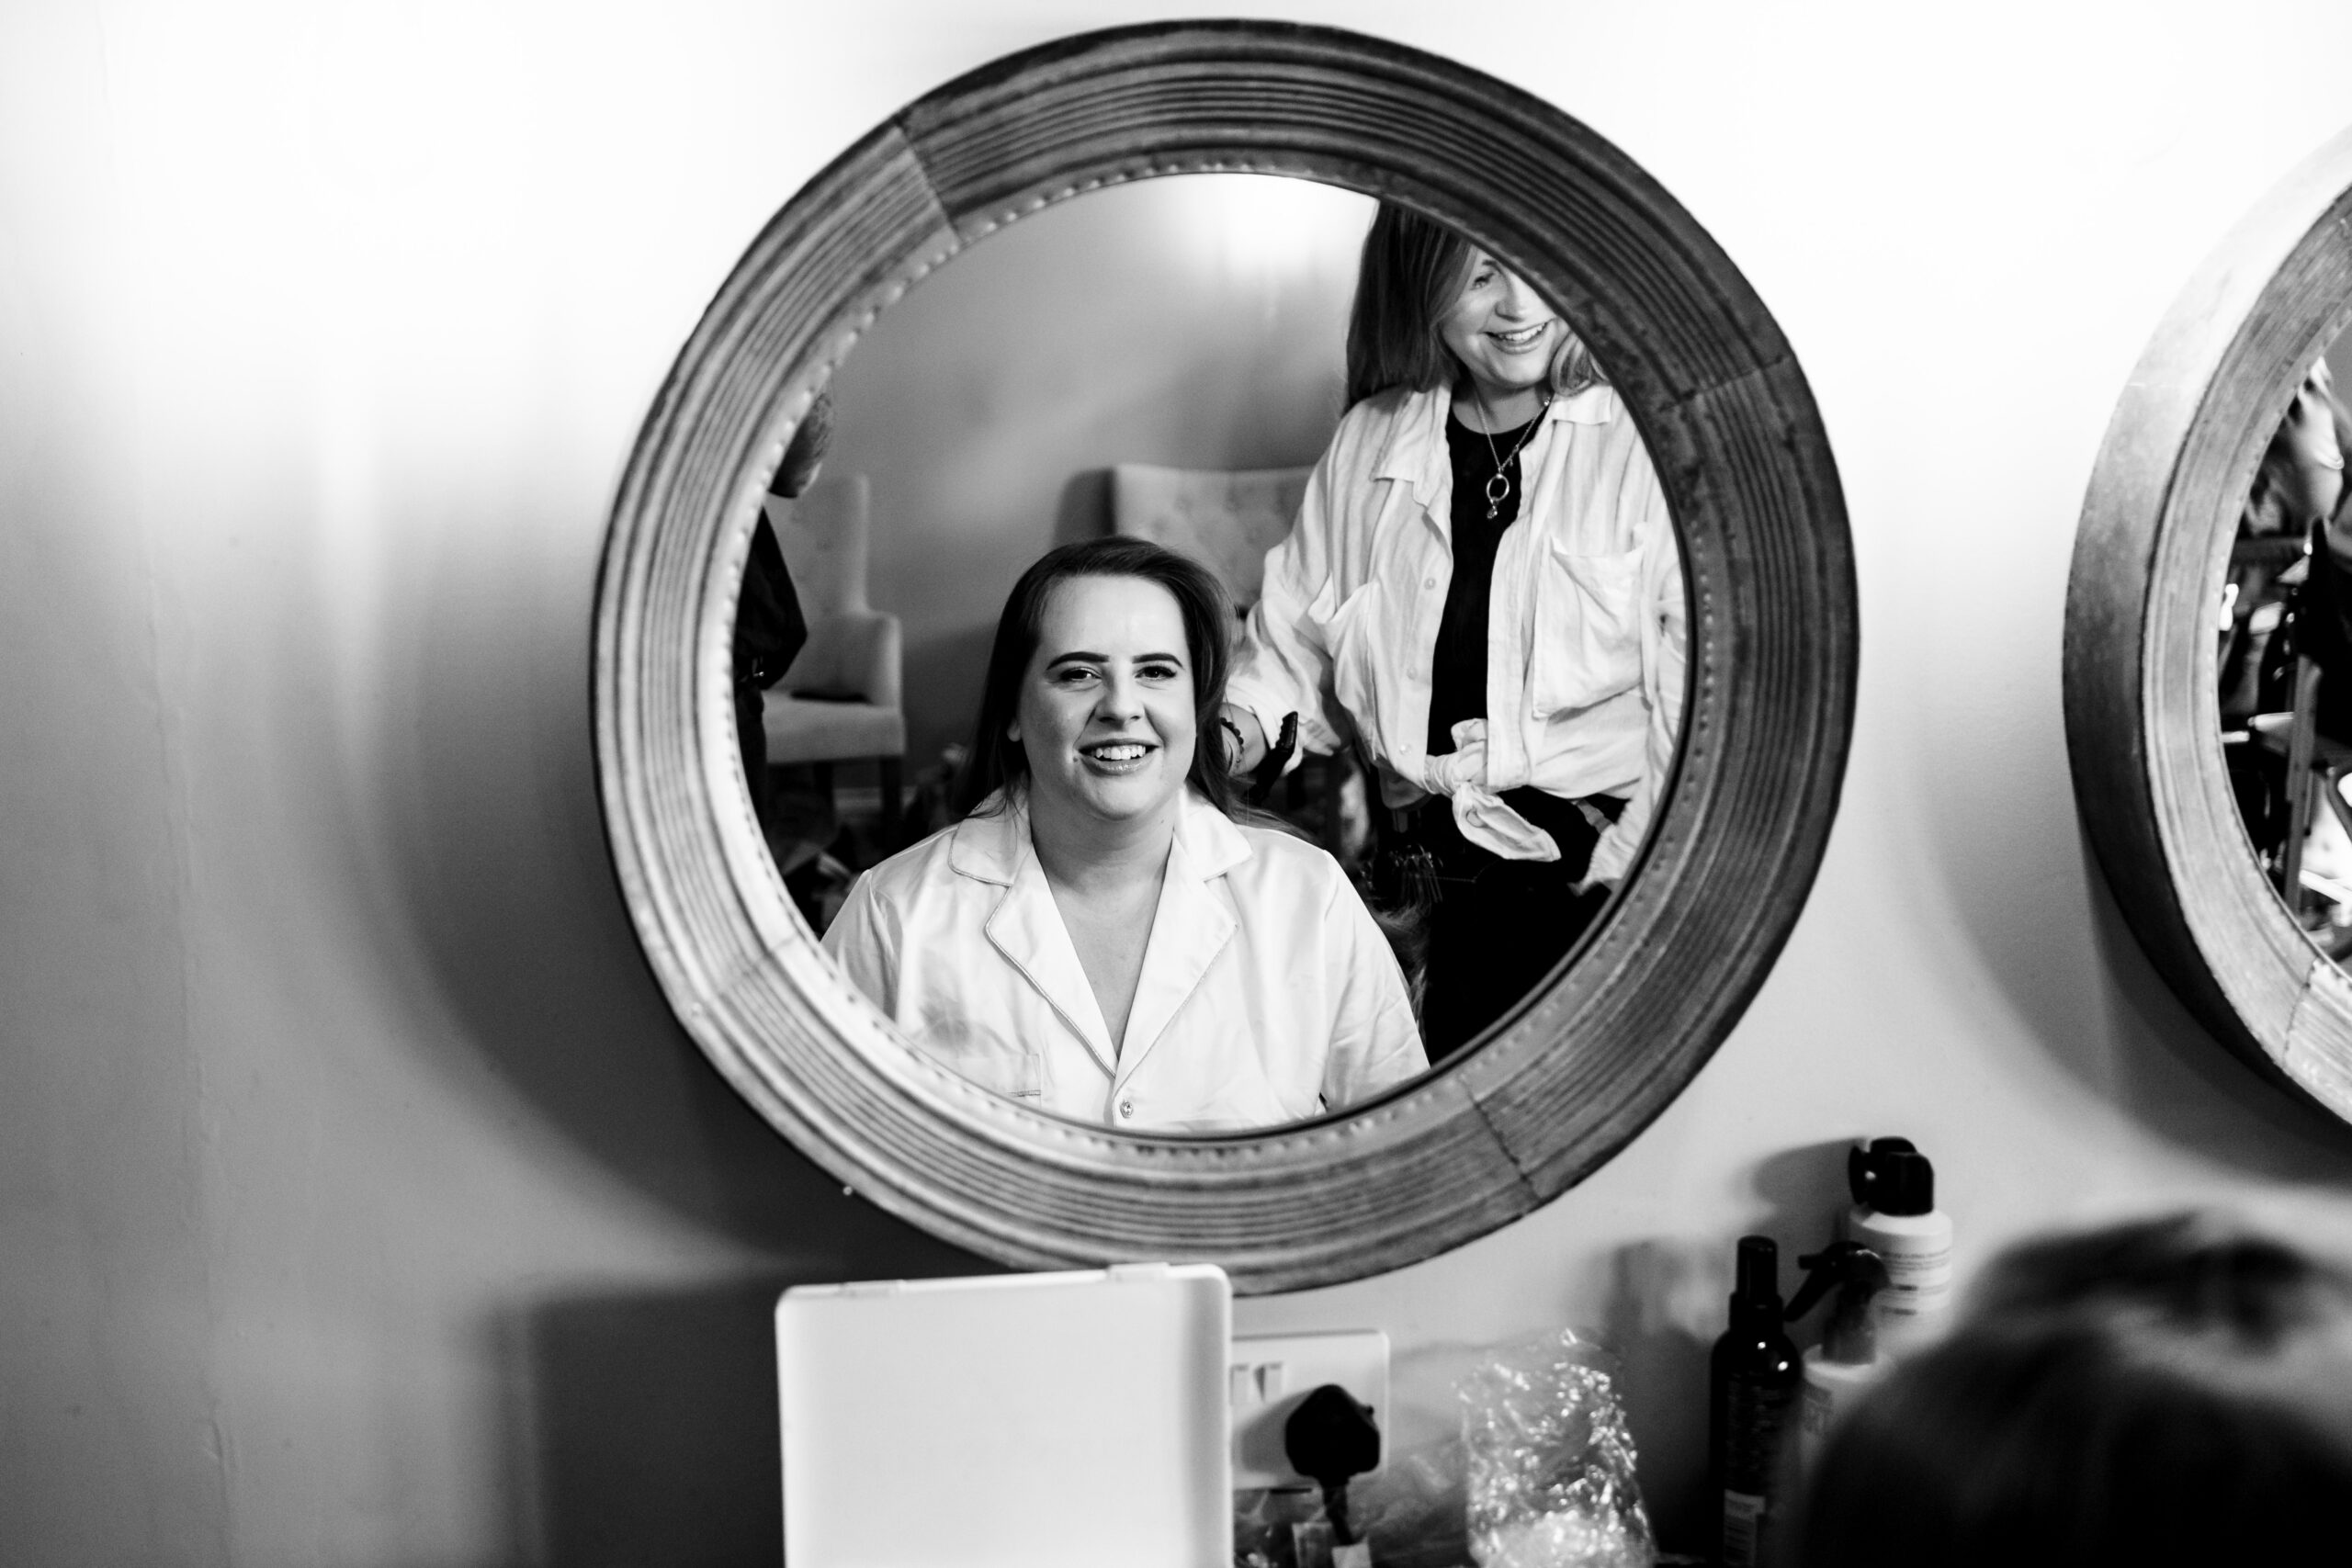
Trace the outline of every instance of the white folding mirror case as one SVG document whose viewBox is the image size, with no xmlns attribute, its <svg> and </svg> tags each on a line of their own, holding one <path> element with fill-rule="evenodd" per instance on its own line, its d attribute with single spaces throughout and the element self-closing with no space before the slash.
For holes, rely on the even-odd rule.
<svg viewBox="0 0 2352 1568">
<path fill-rule="evenodd" d="M 1231 1562 L 1231 1473 L 1227 1401 L 1231 1291 L 1224 1271 L 1211 1265 L 1136 1264 L 1102 1270 L 800 1287 L 785 1292 L 776 1310 L 786 1563 L 797 1568 L 1089 1568 L 1112 1561 L 1142 1568 L 1225 1568 Z"/>
</svg>

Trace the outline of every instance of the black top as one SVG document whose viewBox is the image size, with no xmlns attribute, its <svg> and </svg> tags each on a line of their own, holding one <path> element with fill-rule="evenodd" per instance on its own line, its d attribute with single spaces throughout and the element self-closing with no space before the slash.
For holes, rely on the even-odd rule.
<svg viewBox="0 0 2352 1568">
<path fill-rule="evenodd" d="M 806 622 L 777 538 L 764 516 L 756 525 L 741 585 L 733 637 L 733 692 L 739 742 L 747 786 L 756 812 L 764 822 L 769 813 L 767 750 L 764 730 L 764 691 L 781 679 L 808 638 Z"/>
<path fill-rule="evenodd" d="M 1445 423 L 1453 479 L 1450 523 L 1453 569 L 1433 649 L 1427 750 L 1431 757 L 1455 751 L 1452 729 L 1458 721 L 1487 717 L 1487 637 L 1493 570 L 1499 543 L 1519 514 L 1521 491 L 1519 445 L 1534 422 L 1488 436 L 1450 416 Z M 1490 521 L 1487 516 L 1489 483 L 1497 473 L 1496 457 L 1507 453 L 1500 472 L 1509 484 Z"/>
<path fill-rule="evenodd" d="M 808 638 L 806 622 L 777 538 L 764 516 L 756 525 L 741 589 L 733 641 L 734 678 L 737 683 L 764 689 L 779 681 Z"/>
</svg>

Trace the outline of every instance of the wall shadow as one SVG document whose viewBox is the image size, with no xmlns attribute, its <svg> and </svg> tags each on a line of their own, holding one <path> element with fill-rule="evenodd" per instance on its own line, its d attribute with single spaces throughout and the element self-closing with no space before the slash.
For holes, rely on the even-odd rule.
<svg viewBox="0 0 2352 1568">
<path fill-rule="evenodd" d="M 1112 531 L 1112 470 L 1106 468 L 1076 470 L 1063 487 L 1057 499 L 1051 545 L 1056 547 L 1106 536 Z"/>
<path fill-rule="evenodd" d="M 2173 1142 L 2197 1149 L 2217 1162 L 2273 1180 L 2346 1186 L 2352 1130 L 2298 1090 L 2244 1060 L 2197 1021 L 2154 966 L 2124 919 L 2096 853 L 2077 823 L 2077 840 L 2090 892 L 2089 915 L 2112 1020 L 2132 1025 L 2117 1048 L 2112 1087 L 2116 1099 L 2137 1120 Z"/>
<path fill-rule="evenodd" d="M 1838 1238 L 1838 1219 L 1852 1203 L 1847 1163 L 1854 1141 L 1843 1139 L 1816 1142 L 1780 1151 L 1760 1161 L 1750 1177 L 1753 1188 L 1765 1205 L 1765 1216 L 1747 1234 L 1770 1235 L 1781 1247 L 1782 1295 L 1793 1296 L 1798 1283 L 1797 1257 L 1817 1251 Z M 1727 1247 L 1722 1264 L 1728 1291 L 1733 1258 Z M 1865 1136 L 1890 1135 L 1894 1129 L 1864 1129 Z M 1814 1338 L 1799 1334 L 1799 1344 L 1811 1344 Z"/>
<path fill-rule="evenodd" d="M 1690 1331 L 1673 1314 L 1670 1304 L 1702 1288 L 1709 1271 L 1693 1243 L 1654 1238 L 1617 1247 L 1610 1261 L 1611 1286 L 1600 1331 L 1623 1365 L 1623 1394 L 1639 1461 L 1644 1499 L 1661 1550 L 1701 1553 L 1713 1525 L 1706 1483 L 1707 1368 L 1712 1341 Z"/>
<path fill-rule="evenodd" d="M 783 1264 L 845 1277 L 911 1277 L 989 1270 L 989 1266 L 864 1202 L 843 1200 L 840 1183 L 795 1149 L 732 1091 L 678 1024 L 641 951 L 610 858 L 597 791 L 588 673 L 592 582 L 540 567 L 499 573 L 500 587 L 473 592 L 444 564 L 406 590 L 417 618 L 399 649 L 407 665 L 377 723 L 395 736 L 379 749 L 395 765 L 386 777 L 353 781 L 341 792 L 349 885 L 381 932 L 368 943 L 401 993 L 424 993 L 406 1035 L 469 1092 L 503 1091 L 530 1109 L 515 1135 L 544 1136 L 532 1118 L 686 1222 L 763 1249 Z"/>
<path fill-rule="evenodd" d="M 782 1561 L 781 1459 L 772 1314 L 785 1280 L 757 1279 L 668 1292 L 611 1292 L 552 1300 L 525 1309 L 500 1326 L 516 1406 L 508 1413 L 518 1540 L 533 1544 L 533 1560 L 586 1568 L 659 1562 L 690 1565 L 774 1563 Z"/>
<path fill-rule="evenodd" d="M 905 772 L 910 782 L 938 762 L 945 746 L 968 743 L 980 699 L 998 611 L 991 605 L 984 624 L 913 636 L 911 626 L 903 649 L 902 684 L 907 696 L 908 746 Z"/>
</svg>

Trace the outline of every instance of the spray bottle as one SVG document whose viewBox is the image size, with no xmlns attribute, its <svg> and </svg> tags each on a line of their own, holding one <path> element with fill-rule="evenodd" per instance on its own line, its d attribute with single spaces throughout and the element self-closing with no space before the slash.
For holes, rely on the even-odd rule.
<svg viewBox="0 0 2352 1568">
<path fill-rule="evenodd" d="M 1949 1215 L 1935 1208 L 1933 1167 L 1908 1139 L 1887 1136 L 1856 1147 L 1849 1153 L 1849 1174 L 1853 1204 L 1844 1222 L 1846 1237 L 1875 1252 L 1884 1264 L 1889 1282 L 1875 1303 L 1886 1350 L 1897 1353 L 1932 1336 L 1940 1327 L 1949 1308 L 1952 1269 L 1953 1224 Z"/>
<path fill-rule="evenodd" d="M 1875 1252 L 1852 1241 L 1839 1241 L 1815 1254 L 1800 1258 L 1799 1264 L 1809 1273 L 1787 1309 L 1787 1320 L 1797 1321 L 1834 1290 L 1835 1294 L 1821 1344 L 1804 1354 L 1804 1386 L 1799 1439 L 1800 1468 L 1809 1475 L 1828 1431 L 1858 1394 L 1885 1371 L 1890 1361 L 1880 1354 L 1873 1302 L 1887 1286 L 1887 1269 Z"/>
<path fill-rule="evenodd" d="M 1804 1372 L 1795 1347 L 1781 1327 L 1782 1302 L 1778 1291 L 1777 1246 L 1768 1237 L 1750 1235 L 1738 1243 L 1736 1288 L 1730 1299 L 1730 1326 L 1714 1346 L 1711 1359 L 1710 1461 L 1720 1513 L 1718 1562 L 1725 1568 L 1747 1568 L 1768 1560 L 1767 1540 L 1790 1483 L 1788 1444 L 1793 1437 Z"/>
</svg>

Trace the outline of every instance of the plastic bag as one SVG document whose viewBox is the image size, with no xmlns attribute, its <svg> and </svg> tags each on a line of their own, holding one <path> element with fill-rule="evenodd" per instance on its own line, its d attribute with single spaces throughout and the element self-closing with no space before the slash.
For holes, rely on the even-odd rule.
<svg viewBox="0 0 2352 1568">
<path fill-rule="evenodd" d="M 1351 1508 L 1365 1538 L 1372 1544 L 1374 1568 L 1463 1568 L 1468 1558 L 1464 1512 L 1464 1461 L 1459 1438 L 1450 1438 L 1432 1447 L 1390 1456 L 1381 1473 L 1359 1478 L 1351 1487 Z"/>
<path fill-rule="evenodd" d="M 1361 1568 L 1374 1561 L 1368 1542 L 1338 1545 L 1318 1493 L 1313 1487 L 1290 1487 L 1268 1491 L 1244 1490 L 1235 1493 L 1235 1568 Z M 1384 1555 L 1376 1560 L 1380 1568 L 1403 1568 Z"/>
<path fill-rule="evenodd" d="M 1238 1568 L 1296 1568 L 1295 1528 L 1322 1517 L 1321 1501 L 1314 1487 L 1295 1486 L 1272 1490 L 1239 1490 L 1235 1493 L 1235 1562 Z"/>
<path fill-rule="evenodd" d="M 1498 1350 L 1460 1384 L 1467 1476 L 1467 1525 L 1472 1559 L 1483 1568 L 1652 1568 L 1657 1553 L 1635 1480 L 1634 1446 L 1611 1374 L 1612 1358 L 1570 1331 L 1562 1330 Z"/>
</svg>

